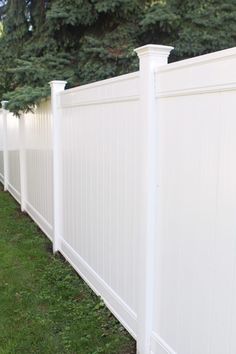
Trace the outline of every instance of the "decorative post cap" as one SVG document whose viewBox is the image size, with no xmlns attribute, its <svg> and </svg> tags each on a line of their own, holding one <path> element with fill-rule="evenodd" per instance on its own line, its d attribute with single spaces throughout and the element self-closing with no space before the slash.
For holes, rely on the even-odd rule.
<svg viewBox="0 0 236 354">
<path fill-rule="evenodd" d="M 149 55 L 153 55 L 165 56 L 169 55 L 172 50 L 175 48 L 171 46 L 157 45 L 151 44 L 149 45 L 145 45 L 141 47 L 139 47 L 133 50 L 137 53 L 138 56 Z"/>
<path fill-rule="evenodd" d="M 60 92 L 64 91 L 65 87 L 67 83 L 67 81 L 54 80 L 54 81 L 49 82 L 51 89 L 51 94 L 52 96 L 56 95 Z"/>
<path fill-rule="evenodd" d="M 159 45 L 149 44 L 151 45 L 147 45 L 134 49 L 134 50 L 137 54 L 140 60 L 140 62 L 147 59 L 148 60 L 155 61 L 157 66 L 167 64 L 167 60 L 170 53 L 174 48 L 175 47 L 169 46 Z"/>
<path fill-rule="evenodd" d="M 1 102 L 2 108 L 5 109 L 7 104 L 9 101 L 5 100 L 4 100 L 2 101 Z"/>
<path fill-rule="evenodd" d="M 64 91 L 65 87 L 67 83 L 67 81 L 63 81 L 56 80 L 49 82 L 51 88 L 51 92 L 52 94 L 56 94 L 62 91 Z"/>
<path fill-rule="evenodd" d="M 67 81 L 61 80 L 54 80 L 50 82 L 49 83 L 51 87 L 54 86 L 64 86 L 64 88 L 67 83 Z"/>
</svg>

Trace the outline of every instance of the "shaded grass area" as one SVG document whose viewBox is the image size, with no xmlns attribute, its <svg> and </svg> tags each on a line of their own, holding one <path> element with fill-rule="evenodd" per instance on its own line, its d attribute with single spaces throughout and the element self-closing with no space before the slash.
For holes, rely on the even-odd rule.
<svg viewBox="0 0 236 354">
<path fill-rule="evenodd" d="M 115 354 L 135 354 L 135 345 L 134 341 L 108 310 L 103 303 L 89 288 L 62 257 L 52 255 L 50 242 L 30 219 L 27 215 L 21 213 L 18 205 L 8 193 L 4 193 L 0 186 L 0 354 L 51 353 L 96 354 L 100 353 Z"/>
</svg>

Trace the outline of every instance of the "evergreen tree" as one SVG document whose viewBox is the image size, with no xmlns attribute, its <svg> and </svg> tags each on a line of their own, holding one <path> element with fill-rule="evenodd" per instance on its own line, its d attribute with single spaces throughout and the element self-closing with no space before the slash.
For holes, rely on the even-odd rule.
<svg viewBox="0 0 236 354">
<path fill-rule="evenodd" d="M 175 46 L 174 59 L 181 59 L 203 54 L 235 46 L 236 42 L 236 5 L 235 0 L 227 0 L 223 2 L 220 0 L 184 0 L 170 0 L 166 1 L 151 1 L 148 7 L 144 17 L 141 22 L 142 30 L 142 41 L 146 43 L 161 43 L 170 44 Z"/>
<path fill-rule="evenodd" d="M 70 87 L 118 75 L 137 70 L 138 66 L 137 56 L 133 52 L 134 48 L 147 43 L 155 43 L 174 46 L 175 50 L 171 60 L 177 60 L 234 46 L 236 42 L 236 9 L 235 0 L 227 0 L 223 2 L 218 0 L 79 0 L 0 0 L 0 16 L 3 26 L 0 38 L 0 99 L 6 99 L 10 100 L 8 107 L 16 114 L 33 108 L 35 104 L 49 95 L 49 80 L 67 80 Z"/>
<path fill-rule="evenodd" d="M 25 44 L 28 38 L 28 27 L 25 9 L 25 2 L 20 0 L 10 0 L 7 2 L 2 0 L 1 7 L 1 15 L 3 27 L 2 34 L 0 40 L 0 95 L 3 99 L 3 94 L 9 91 L 13 91 L 15 89 L 14 80 L 14 76 L 11 72 L 11 70 L 15 65 L 15 61 L 23 52 Z"/>
<path fill-rule="evenodd" d="M 137 66 L 137 59 L 132 50 L 138 45 L 137 37 L 140 11 L 143 7 L 143 1 L 137 0 L 115 1 L 95 0 L 91 1 L 85 0 L 55 0 L 44 4 L 44 11 L 41 11 L 41 6 L 37 5 L 31 0 L 27 5 L 31 37 L 26 41 L 24 51 L 15 61 L 15 66 L 9 70 L 14 78 L 14 91 L 8 92 L 4 97 L 10 101 L 7 107 L 17 114 L 21 108 L 25 111 L 32 109 L 33 105 L 49 95 L 49 88 L 48 81 L 55 79 L 64 79 L 68 81 L 68 87 L 106 78 L 134 70 Z M 34 17 L 40 18 L 40 26 L 36 24 Z"/>
<path fill-rule="evenodd" d="M 6 42 L 9 47 L 14 47 L 14 51 L 16 55 L 20 55 L 21 52 L 29 33 L 28 28 L 28 24 L 26 16 L 26 5 L 25 1 L 19 0 L 9 0 L 7 4 L 7 10 L 6 8 L 7 15 L 4 19 L 4 30 Z"/>
<path fill-rule="evenodd" d="M 30 0 L 27 4 L 28 11 L 29 15 L 29 19 L 30 25 L 31 25 L 30 30 L 35 32 L 36 31 L 40 31 L 41 27 L 44 25 L 46 16 L 46 11 L 48 4 L 48 0 L 47 2 L 44 0 Z"/>
</svg>

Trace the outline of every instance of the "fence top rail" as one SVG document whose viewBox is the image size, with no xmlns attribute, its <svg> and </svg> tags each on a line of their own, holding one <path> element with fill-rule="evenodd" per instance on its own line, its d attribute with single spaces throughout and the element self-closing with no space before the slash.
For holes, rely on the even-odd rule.
<svg viewBox="0 0 236 354">
<path fill-rule="evenodd" d="M 236 58 L 236 47 L 235 47 L 223 50 L 212 53 L 201 55 L 193 58 L 181 60 L 181 61 L 168 64 L 169 65 L 162 66 L 158 68 L 158 72 L 163 72 L 181 69 L 187 67 L 201 65 L 208 64 L 212 62 L 225 60 L 225 59 L 229 60 L 235 58 Z"/>
<path fill-rule="evenodd" d="M 79 86 L 60 92 L 61 95 L 65 95 L 76 92 L 90 89 L 95 88 L 101 86 L 105 86 L 111 84 L 129 80 L 132 79 L 138 78 L 139 76 L 139 71 L 138 71 L 136 72 L 135 72 L 123 75 L 117 76 L 113 78 L 106 79 L 98 81 L 92 83 Z"/>
</svg>

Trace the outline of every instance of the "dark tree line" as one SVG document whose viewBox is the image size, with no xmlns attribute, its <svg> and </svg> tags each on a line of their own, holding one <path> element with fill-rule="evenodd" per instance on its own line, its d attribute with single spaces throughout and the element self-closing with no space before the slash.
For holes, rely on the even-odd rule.
<svg viewBox="0 0 236 354">
<path fill-rule="evenodd" d="M 136 70 L 139 65 L 136 56 L 133 52 L 134 48 L 147 43 L 156 43 L 175 46 L 175 50 L 172 54 L 171 60 L 177 60 L 234 46 L 236 42 L 236 5 L 235 0 L 205 0 L 58 0 L 0 0 L 0 16 L 2 25 L 0 41 L 0 98 L 9 99 L 9 108 L 16 113 L 22 110 L 27 110 L 49 94 L 48 81 L 56 79 L 66 79 L 70 87 L 118 75 Z"/>
</svg>

